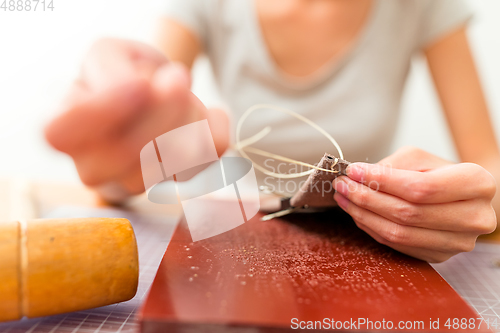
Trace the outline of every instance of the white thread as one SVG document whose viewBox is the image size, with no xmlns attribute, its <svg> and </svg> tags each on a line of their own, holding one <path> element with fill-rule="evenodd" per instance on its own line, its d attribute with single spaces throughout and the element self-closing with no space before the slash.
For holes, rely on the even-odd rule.
<svg viewBox="0 0 500 333">
<path fill-rule="evenodd" d="M 256 134 L 251 137 L 237 143 L 237 145 L 233 147 L 238 150 L 251 145 L 256 142 L 260 140 L 264 137 L 271 132 L 271 128 L 272 127 L 268 126 Z"/>
<path fill-rule="evenodd" d="M 313 170 L 310 170 L 299 173 L 291 174 L 279 174 L 281 178 L 295 178 L 307 175 L 311 173 L 314 169 L 332 173 L 338 173 L 338 171 L 331 169 L 326 169 L 307 163 L 288 158 L 283 156 L 267 152 L 253 147 L 245 147 L 244 149 L 252 153 L 267 157 L 269 157 L 288 162 L 295 164 L 306 166 L 312 168 Z M 337 162 L 336 159 L 331 167 L 334 167 Z"/>
<path fill-rule="evenodd" d="M 246 110 L 237 123 L 236 134 L 236 144 L 234 148 L 237 149 L 242 156 L 250 160 L 257 169 L 267 175 L 278 178 L 296 178 L 305 176 L 311 174 L 315 169 L 327 172 L 338 173 L 338 171 L 333 170 L 333 168 L 337 163 L 338 159 L 336 158 L 332 167 L 332 170 L 325 169 L 305 162 L 295 160 L 275 154 L 248 146 L 258 141 L 271 132 L 271 127 L 268 126 L 253 136 L 242 141 L 240 141 L 241 128 L 244 122 L 249 115 L 256 110 L 266 108 L 284 113 L 294 117 L 306 123 L 324 135 L 335 147 L 341 159 L 343 159 L 343 154 L 341 149 L 336 140 L 332 137 L 322 128 L 307 118 L 299 114 L 288 109 L 268 104 L 257 104 Z M 246 154 L 244 150 L 263 156 L 277 159 L 295 164 L 306 166 L 311 168 L 311 170 L 298 173 L 284 174 L 272 172 L 256 163 Z"/>
<path fill-rule="evenodd" d="M 265 215 L 266 216 L 261 217 L 260 221 L 268 221 L 275 218 L 284 216 L 289 214 L 293 212 L 299 208 L 296 207 L 292 207 L 290 208 L 273 213 Z"/>
</svg>

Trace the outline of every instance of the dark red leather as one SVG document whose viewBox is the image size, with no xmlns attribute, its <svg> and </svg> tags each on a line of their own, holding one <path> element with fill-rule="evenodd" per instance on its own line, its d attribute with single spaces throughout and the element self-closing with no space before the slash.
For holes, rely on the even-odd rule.
<svg viewBox="0 0 500 333">
<path fill-rule="evenodd" d="M 325 317 L 343 321 L 361 318 L 377 321 L 393 321 L 396 326 L 399 321 L 424 321 L 424 331 L 430 331 L 429 320 L 440 320 L 440 329 L 431 332 L 449 331 L 444 325 L 447 318 L 475 318 L 479 317 L 428 263 L 406 256 L 378 243 L 356 227 L 349 216 L 337 209 L 321 213 L 292 215 L 262 223 L 259 216 L 241 226 L 216 237 L 193 243 L 184 221 L 180 223 L 165 254 L 148 297 L 139 314 L 142 332 L 182 332 L 200 329 L 211 332 L 244 331 L 249 328 L 258 328 L 258 331 L 273 332 L 291 331 L 292 318 L 302 321 L 323 321 Z M 473 332 L 487 332 L 486 328 Z"/>
</svg>

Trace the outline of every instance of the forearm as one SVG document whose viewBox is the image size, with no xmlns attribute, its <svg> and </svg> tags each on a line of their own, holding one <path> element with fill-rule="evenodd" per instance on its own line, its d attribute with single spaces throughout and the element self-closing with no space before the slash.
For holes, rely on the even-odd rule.
<svg viewBox="0 0 500 333">
<path fill-rule="evenodd" d="M 497 221 L 500 221 L 500 193 L 499 189 L 500 183 L 500 154 L 490 160 L 483 163 L 479 162 L 480 165 L 490 172 L 495 179 L 497 186 L 497 190 L 494 198 L 492 201 L 492 205 L 496 213 Z M 500 231 L 497 227 L 496 233 L 500 233 Z"/>
<path fill-rule="evenodd" d="M 427 48 L 425 52 L 430 70 L 452 135 L 461 161 L 479 164 L 493 175 L 497 184 L 500 184 L 500 154 L 489 114 L 488 107 L 481 88 L 481 83 L 474 64 L 474 60 L 467 41 L 466 27 L 462 27 Z M 497 222 L 500 215 L 500 197 L 498 189 L 492 203 L 497 215 Z"/>
</svg>

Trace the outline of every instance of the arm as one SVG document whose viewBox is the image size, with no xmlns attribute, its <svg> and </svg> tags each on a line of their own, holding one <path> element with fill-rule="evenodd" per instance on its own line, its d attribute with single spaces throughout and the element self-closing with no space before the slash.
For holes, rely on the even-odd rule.
<svg viewBox="0 0 500 333">
<path fill-rule="evenodd" d="M 198 36 L 186 27 L 176 21 L 166 18 L 160 18 L 158 24 L 155 42 L 159 50 L 163 52 L 170 61 L 183 63 L 187 68 L 191 69 L 195 60 L 202 51 L 202 44 Z"/>
<path fill-rule="evenodd" d="M 196 58 L 203 52 L 202 43 L 199 37 L 189 29 L 183 25 L 175 21 L 167 18 L 160 18 L 156 34 L 156 44 L 159 50 L 163 52 L 170 61 L 183 63 L 187 68 L 191 69 Z M 210 108 L 206 110 L 206 117 L 209 122 L 212 135 L 216 144 L 216 149 L 219 155 L 222 155 L 229 145 L 229 120 L 225 111 L 218 108 Z"/>
<path fill-rule="evenodd" d="M 479 164 L 491 173 L 496 180 L 497 184 L 500 184 L 500 154 L 481 87 L 467 39 L 465 26 L 426 48 L 425 53 L 435 86 L 440 98 L 460 159 L 464 162 L 471 162 Z M 500 196 L 497 192 L 493 201 L 493 205 L 498 217 L 500 217 Z"/>
<path fill-rule="evenodd" d="M 500 157 L 479 82 L 467 44 L 464 29 L 460 29 L 427 48 L 426 53 L 431 71 L 462 160 L 475 163 L 452 163 L 415 148 L 401 149 L 376 164 L 354 163 L 347 168 L 347 175 L 335 179 L 334 186 L 337 191 L 334 196 L 339 206 L 351 215 L 358 226 L 378 241 L 397 250 L 418 258 L 433 262 L 443 261 L 460 252 L 473 250 L 478 235 L 491 233 L 498 226 L 494 208 L 499 209 L 494 176 L 499 180 Z"/>
</svg>

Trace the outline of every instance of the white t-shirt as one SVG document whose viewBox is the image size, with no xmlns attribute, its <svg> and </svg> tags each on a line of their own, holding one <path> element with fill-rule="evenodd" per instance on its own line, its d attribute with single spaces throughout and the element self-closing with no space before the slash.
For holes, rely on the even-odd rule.
<svg viewBox="0 0 500 333">
<path fill-rule="evenodd" d="M 195 33 L 201 40 L 212 67 L 215 79 L 222 97 L 232 113 L 232 119 L 235 124 L 244 111 L 254 104 L 267 103 L 290 109 L 305 116 L 319 125 L 334 137 L 342 148 L 346 160 L 375 162 L 390 154 L 390 148 L 397 124 L 402 93 L 409 70 L 411 57 L 424 47 L 455 29 L 467 23 L 473 13 L 461 0 L 375 0 L 368 18 L 355 40 L 341 58 L 327 64 L 311 75 L 299 81 L 290 80 L 276 65 L 264 41 L 253 0 L 163 0 L 163 15 L 180 22 Z M 264 109 L 253 114 L 245 124 L 243 138 L 251 136 L 270 124 L 273 132 L 253 146 L 272 152 L 311 163 L 317 163 L 325 151 L 337 156 L 335 149 L 329 141 L 308 126 L 286 115 Z"/>
</svg>

